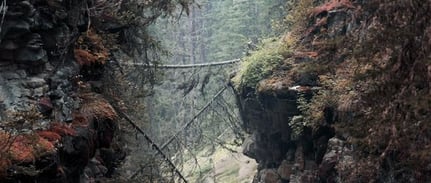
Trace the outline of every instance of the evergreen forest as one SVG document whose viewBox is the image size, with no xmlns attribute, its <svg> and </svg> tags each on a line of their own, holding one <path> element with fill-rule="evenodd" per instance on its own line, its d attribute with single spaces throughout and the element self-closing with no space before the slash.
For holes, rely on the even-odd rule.
<svg viewBox="0 0 431 183">
<path fill-rule="evenodd" d="M 420 183 L 431 182 L 431 0 L 115 0 L 0 0 L 0 183 L 13 183 L 351 183 Z"/>
</svg>

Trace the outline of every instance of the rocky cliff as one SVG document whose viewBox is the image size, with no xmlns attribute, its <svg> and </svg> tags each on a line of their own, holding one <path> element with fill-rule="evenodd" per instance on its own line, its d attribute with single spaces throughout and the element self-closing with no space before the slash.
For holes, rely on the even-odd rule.
<svg viewBox="0 0 431 183">
<path fill-rule="evenodd" d="M 330 0 L 328 1 L 299 1 L 292 7 L 289 32 L 280 41 L 285 50 L 278 53 L 284 57 L 282 64 L 274 66 L 269 73 L 262 76 L 251 86 L 249 80 L 257 69 L 251 64 L 244 66 L 234 80 L 244 128 L 252 135 L 244 144 L 244 154 L 256 159 L 259 164 L 259 171 L 255 178 L 255 182 L 275 183 L 292 182 L 430 182 L 429 138 L 430 106 L 430 57 L 431 1 L 417 1 L 413 0 L 387 1 Z M 260 58 L 261 62 L 268 61 Z"/>
<path fill-rule="evenodd" d="M 90 89 L 91 85 L 86 81 L 98 79 L 82 72 L 91 67 L 95 73 L 98 67 L 106 60 L 107 53 L 99 50 L 93 46 L 82 49 L 82 45 L 93 36 L 89 31 L 90 21 L 88 8 L 92 6 L 91 1 L 73 0 L 68 1 L 46 0 L 17 0 L 13 1 L 3 1 L 0 35 L 0 163 L 0 182 L 77 182 L 98 180 L 111 175 L 116 161 L 122 157 L 115 154 L 120 149 L 112 147 L 112 141 L 117 128 L 117 116 L 116 112 L 107 100 L 101 95 Z M 90 56 L 84 57 L 78 53 L 84 53 Z M 96 51 L 103 54 L 95 55 Z"/>
</svg>

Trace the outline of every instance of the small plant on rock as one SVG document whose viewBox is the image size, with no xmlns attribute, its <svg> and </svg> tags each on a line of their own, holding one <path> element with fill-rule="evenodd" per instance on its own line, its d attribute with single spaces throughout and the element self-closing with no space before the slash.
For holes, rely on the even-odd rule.
<svg viewBox="0 0 431 183">
<path fill-rule="evenodd" d="M 263 44 L 261 48 L 253 53 L 249 56 L 245 58 L 241 65 L 240 70 L 237 75 L 233 78 L 233 82 L 237 88 L 248 87 L 255 88 L 258 82 L 272 74 L 273 70 L 282 64 L 283 57 L 280 53 L 280 42 L 271 40 L 268 42 Z"/>
</svg>

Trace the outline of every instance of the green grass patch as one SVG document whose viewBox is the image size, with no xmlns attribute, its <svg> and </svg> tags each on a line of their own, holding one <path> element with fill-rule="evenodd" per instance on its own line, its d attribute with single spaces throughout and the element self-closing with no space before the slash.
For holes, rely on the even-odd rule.
<svg viewBox="0 0 431 183">
<path fill-rule="evenodd" d="M 260 47 L 255 51 L 251 53 L 251 55 L 244 58 L 236 75 L 232 80 L 233 83 L 237 89 L 244 87 L 250 87 L 255 88 L 259 81 L 264 79 L 272 74 L 273 70 L 281 65 L 284 59 L 282 55 L 287 51 L 282 45 L 280 40 L 273 38 L 264 41 Z"/>
</svg>

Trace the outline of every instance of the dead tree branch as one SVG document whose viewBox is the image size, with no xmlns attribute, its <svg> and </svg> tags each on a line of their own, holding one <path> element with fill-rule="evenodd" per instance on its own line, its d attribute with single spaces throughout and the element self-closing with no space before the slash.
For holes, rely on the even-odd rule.
<svg viewBox="0 0 431 183">
<path fill-rule="evenodd" d="M 186 183 L 188 182 L 175 165 L 172 161 L 170 161 L 168 157 L 163 153 L 162 149 L 157 146 L 151 138 L 137 125 L 136 124 L 131 118 L 120 110 L 117 110 L 121 116 L 133 126 L 136 130 L 140 132 L 152 147 L 153 148 L 157 151 L 157 153 L 161 155 L 164 161 L 168 162 L 168 163 L 179 177 Z M 136 173 L 129 178 L 132 179 L 137 175 Z"/>
<path fill-rule="evenodd" d="M 179 130 L 160 147 L 158 151 L 162 152 L 162 150 L 168 146 L 178 135 L 186 129 L 194 122 L 196 118 L 202 114 L 215 100 L 217 98 L 227 89 L 228 85 L 226 85 L 221 89 L 213 96 L 213 97 L 198 113 L 189 121 Z M 134 178 L 142 169 L 141 167 L 140 169 L 135 172 L 131 177 L 130 179 Z M 155 153 L 154 155 L 156 155 Z"/>
<path fill-rule="evenodd" d="M 215 100 L 217 98 L 227 89 L 227 85 L 225 85 L 220 91 L 213 96 L 213 97 L 200 111 L 190 120 L 180 129 L 168 140 L 161 146 L 161 150 L 162 150 L 168 145 L 182 132 L 186 129 L 194 122 L 196 118 L 202 114 Z"/>
</svg>

